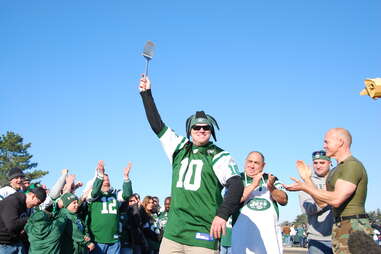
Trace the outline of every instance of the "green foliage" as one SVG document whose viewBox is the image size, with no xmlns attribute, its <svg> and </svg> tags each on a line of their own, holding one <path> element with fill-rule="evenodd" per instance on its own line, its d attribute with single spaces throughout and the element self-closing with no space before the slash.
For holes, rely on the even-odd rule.
<svg viewBox="0 0 381 254">
<path fill-rule="evenodd" d="M 284 221 L 280 224 L 283 228 L 283 226 L 291 225 L 292 223 L 288 221 Z"/>
<path fill-rule="evenodd" d="M 375 223 L 379 225 L 381 225 L 381 211 L 379 208 L 374 211 L 372 211 L 368 212 L 368 214 L 370 218 L 371 223 Z"/>
<path fill-rule="evenodd" d="M 301 215 L 297 215 L 297 216 L 293 223 L 294 224 L 296 225 L 307 224 L 308 221 L 307 216 L 306 214 L 299 214 Z"/>
<path fill-rule="evenodd" d="M 29 161 L 33 156 L 29 154 L 27 150 L 31 147 L 31 143 L 23 144 L 23 138 L 19 135 L 13 132 L 9 131 L 4 135 L 0 136 L 0 187 L 8 183 L 7 175 L 10 169 L 14 167 L 17 167 L 24 171 L 27 176 L 31 178 L 31 180 L 40 178 L 48 173 L 48 171 L 37 170 L 31 171 L 31 169 L 37 167 L 37 163 Z"/>
</svg>

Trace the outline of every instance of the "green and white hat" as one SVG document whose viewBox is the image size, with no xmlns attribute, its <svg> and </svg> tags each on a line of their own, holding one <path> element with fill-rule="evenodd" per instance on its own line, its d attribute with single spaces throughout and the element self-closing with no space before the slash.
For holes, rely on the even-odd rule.
<svg viewBox="0 0 381 254">
<path fill-rule="evenodd" d="M 70 204 L 71 203 L 76 200 L 78 200 L 77 196 L 72 193 L 66 193 L 60 196 L 62 197 L 60 199 L 62 200 L 64 208 L 67 208 Z"/>
<path fill-rule="evenodd" d="M 191 131 L 191 129 L 194 125 L 201 124 L 206 124 L 210 126 L 211 128 L 211 133 L 215 141 L 217 141 L 216 139 L 214 125 L 219 131 L 219 127 L 216 120 L 210 115 L 204 113 L 206 112 L 202 111 L 197 111 L 196 114 L 190 116 L 186 121 L 186 128 L 187 138 L 189 139 Z"/>
</svg>

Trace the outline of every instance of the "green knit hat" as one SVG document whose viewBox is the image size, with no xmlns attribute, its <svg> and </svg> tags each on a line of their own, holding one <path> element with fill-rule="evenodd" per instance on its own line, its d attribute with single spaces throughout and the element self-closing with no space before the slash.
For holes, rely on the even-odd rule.
<svg viewBox="0 0 381 254">
<path fill-rule="evenodd" d="M 68 208 L 66 207 L 70 205 L 70 203 L 71 203 L 76 200 L 78 200 L 77 196 L 76 196 L 72 193 L 66 193 L 60 196 L 62 197 L 60 199 L 62 200 L 64 208 Z"/>
</svg>

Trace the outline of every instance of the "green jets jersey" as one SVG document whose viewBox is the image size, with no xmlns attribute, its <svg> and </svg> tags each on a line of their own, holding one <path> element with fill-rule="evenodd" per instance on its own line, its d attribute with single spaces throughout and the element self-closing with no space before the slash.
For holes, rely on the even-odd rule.
<svg viewBox="0 0 381 254">
<path fill-rule="evenodd" d="M 209 236 L 211 224 L 216 214 L 218 208 L 223 201 L 221 191 L 226 182 L 229 178 L 238 174 L 238 170 L 236 164 L 229 153 L 216 146 L 211 142 L 202 147 L 196 146 L 186 138 L 181 136 L 177 136 L 170 128 L 164 127 L 158 135 L 165 151 L 172 165 L 172 181 L 171 194 L 172 198 L 170 211 L 164 234 L 164 237 L 182 244 L 207 248 L 212 249 L 217 249 L 217 241 Z"/>
<path fill-rule="evenodd" d="M 230 216 L 226 224 L 226 234 L 221 236 L 221 246 L 227 247 L 231 247 L 231 243 L 232 229 L 232 216 Z"/>
<path fill-rule="evenodd" d="M 161 213 L 160 212 L 159 219 L 158 217 L 159 221 L 160 229 L 163 230 L 164 230 L 166 225 L 168 221 L 168 218 L 169 212 L 165 211 Z"/>
<path fill-rule="evenodd" d="M 94 240 L 98 243 L 114 243 L 119 241 L 119 232 L 118 228 L 119 218 L 118 209 L 120 205 L 120 201 L 127 200 L 128 196 L 132 195 L 132 188 L 131 181 L 125 181 L 123 184 L 123 191 L 111 189 L 110 191 L 106 192 L 102 192 L 101 188 L 103 181 L 103 176 L 98 175 L 95 180 L 93 185 L 93 189 L 91 196 L 89 207 L 89 215 L 88 220 L 89 228 Z"/>
</svg>

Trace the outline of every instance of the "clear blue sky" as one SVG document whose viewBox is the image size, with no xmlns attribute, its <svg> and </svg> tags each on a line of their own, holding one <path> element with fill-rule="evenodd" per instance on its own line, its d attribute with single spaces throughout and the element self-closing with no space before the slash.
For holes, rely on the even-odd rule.
<svg viewBox="0 0 381 254">
<path fill-rule="evenodd" d="M 144 195 L 157 195 L 162 199 L 170 193 L 171 177 L 170 165 L 157 139 L 147 123 L 137 87 L 139 76 L 144 70 L 144 59 L 140 54 L 146 41 L 153 40 L 157 46 L 150 73 L 154 97 L 164 122 L 183 136 L 186 117 L 198 110 L 205 110 L 218 120 L 221 130 L 217 133 L 218 145 L 231 153 L 242 171 L 246 154 L 252 150 L 263 151 L 267 162 L 266 171 L 274 174 L 285 183 L 291 183 L 289 176 L 296 176 L 295 161 L 300 158 L 309 161 L 311 152 L 321 148 L 324 133 L 331 127 L 344 127 L 350 130 L 354 140 L 352 148 L 354 155 L 365 164 L 369 177 L 367 211 L 379 208 L 379 201 L 381 125 L 380 102 L 359 95 L 365 78 L 381 77 L 381 2 L 376 0 L 364 1 L 248 1 L 99 1 L 53 1 L 38 0 L 34 1 L 0 1 L 0 133 L 4 134 L 9 130 L 20 134 L 33 145 L 30 151 L 39 169 L 51 171 L 43 180 L 49 187 L 53 184 L 61 169 L 68 168 L 84 183 L 92 176 L 98 160 L 103 159 L 115 186 L 121 186 L 123 167 L 131 160 L 134 165 L 131 175 L 134 190 Z M 281 209 L 280 221 L 293 220 L 300 212 L 296 194 L 291 192 L 289 205 Z"/>
</svg>

